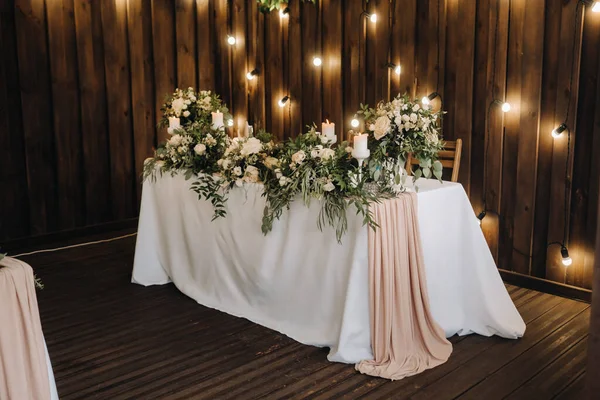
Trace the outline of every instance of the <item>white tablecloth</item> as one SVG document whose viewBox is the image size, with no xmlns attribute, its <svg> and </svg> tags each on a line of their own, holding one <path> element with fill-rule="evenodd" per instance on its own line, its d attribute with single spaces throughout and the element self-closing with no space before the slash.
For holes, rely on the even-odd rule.
<svg viewBox="0 0 600 400">
<path fill-rule="evenodd" d="M 331 228 L 319 231 L 316 225 L 319 203 L 315 200 L 308 209 L 298 200 L 275 224 L 272 232 L 263 237 L 260 228 L 265 199 L 261 196 L 263 186 L 254 184 L 232 190 L 229 196 L 227 217 L 211 222 L 213 211 L 209 202 L 200 201 L 182 176 L 163 175 L 154 182 L 146 181 L 144 185 L 132 281 L 144 285 L 164 284 L 172 281 L 185 294 L 206 306 L 245 318 L 285 334 L 302 343 L 330 347 L 329 360 L 352 363 L 372 358 L 369 323 L 367 229 L 353 212 L 349 212 L 348 231 L 339 245 Z M 475 333 L 488 336 L 496 334 L 510 339 L 523 336 L 525 326 L 503 284 L 465 192 L 460 184 L 421 179 L 418 183 L 419 218 L 432 314 L 448 336 Z"/>
</svg>

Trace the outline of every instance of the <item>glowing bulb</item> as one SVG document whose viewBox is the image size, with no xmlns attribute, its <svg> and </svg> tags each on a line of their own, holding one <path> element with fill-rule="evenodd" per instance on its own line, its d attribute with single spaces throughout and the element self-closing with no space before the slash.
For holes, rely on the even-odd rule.
<svg viewBox="0 0 600 400">
<path fill-rule="evenodd" d="M 248 72 L 246 76 L 248 80 L 253 80 L 259 73 L 260 72 L 259 69 L 255 69 L 249 72 Z"/>
<path fill-rule="evenodd" d="M 402 66 L 398 65 L 394 68 L 394 72 L 398 75 L 402 74 L 401 73 L 401 67 Z"/>
<path fill-rule="evenodd" d="M 592 8 L 592 12 L 598 13 L 599 11 L 600 13 L 600 2 L 596 1 L 598 2 L 595 2 Z"/>
<path fill-rule="evenodd" d="M 425 105 L 429 105 L 430 103 L 430 98 L 429 100 L 428 96 L 424 96 L 422 99 L 422 104 Z"/>
<path fill-rule="evenodd" d="M 235 124 L 234 123 L 233 119 L 228 119 L 227 121 L 227 125 L 230 127 L 231 127 Z"/>
<path fill-rule="evenodd" d="M 564 266 L 569 266 L 572 264 L 572 260 L 570 256 L 566 247 L 562 247 L 561 250 L 562 262 Z"/>
<path fill-rule="evenodd" d="M 285 107 L 285 106 L 289 99 L 289 96 L 285 96 L 280 100 L 279 100 L 278 104 L 281 108 Z"/>
<path fill-rule="evenodd" d="M 376 23 L 377 21 L 377 14 L 375 13 L 369 15 L 369 19 L 372 23 Z"/>
<path fill-rule="evenodd" d="M 483 220 L 484 219 L 486 215 L 486 211 L 484 211 L 480 212 L 477 216 L 477 218 L 479 225 L 481 225 Z"/>
<path fill-rule="evenodd" d="M 566 124 L 563 123 L 558 127 L 552 131 L 552 136 L 555 138 L 557 138 L 561 136 L 562 134 L 567 128 Z"/>
<path fill-rule="evenodd" d="M 320 57 L 314 57 L 313 60 L 313 65 L 318 67 L 322 65 L 322 61 Z"/>
<path fill-rule="evenodd" d="M 227 43 L 232 46 L 236 44 L 236 38 L 232 36 L 228 35 L 227 39 Z"/>
<path fill-rule="evenodd" d="M 351 121 L 351 126 L 355 128 L 359 126 L 359 120 L 355 118 L 354 117 Z"/>
<path fill-rule="evenodd" d="M 285 9 L 280 9 L 279 12 L 280 18 L 287 18 L 289 14 L 290 9 L 286 7 Z"/>
<path fill-rule="evenodd" d="M 505 112 L 505 113 L 510 111 L 511 109 L 511 105 L 507 102 L 506 102 L 502 104 L 502 111 Z"/>
</svg>

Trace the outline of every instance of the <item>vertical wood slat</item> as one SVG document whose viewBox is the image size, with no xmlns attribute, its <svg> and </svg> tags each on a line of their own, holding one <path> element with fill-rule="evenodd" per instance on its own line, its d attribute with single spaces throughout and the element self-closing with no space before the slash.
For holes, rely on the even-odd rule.
<svg viewBox="0 0 600 400">
<path fill-rule="evenodd" d="M 105 63 L 109 129 L 109 143 L 111 166 L 111 185 L 114 195 L 112 205 L 114 215 L 118 220 L 135 216 L 136 209 L 134 198 L 135 177 L 134 168 L 132 136 L 130 77 L 130 70 L 127 46 L 127 4 L 119 0 L 110 0 L 103 3 L 101 10 L 104 36 Z"/>
<path fill-rule="evenodd" d="M 177 62 L 177 86 L 181 88 L 193 87 L 195 89 L 197 88 L 196 59 L 196 34 L 195 30 L 196 22 L 196 9 L 194 0 L 175 0 L 175 29 Z"/>
<path fill-rule="evenodd" d="M 23 133 L 25 147 L 31 231 L 32 236 L 58 230 L 58 206 L 55 188 L 57 184 L 55 150 L 52 126 L 52 100 L 49 71 L 46 19 L 43 0 L 15 0 L 17 42 L 23 123 Z"/>
<path fill-rule="evenodd" d="M 211 27 L 214 22 L 211 16 L 211 4 L 210 0 L 196 0 L 196 27 L 197 41 L 196 39 L 197 48 L 196 52 L 197 56 L 197 74 L 198 88 L 201 90 L 209 90 L 214 91 L 216 87 L 215 84 L 215 73 L 213 59 L 213 47 L 214 39 Z"/>
<path fill-rule="evenodd" d="M 24 144 L 19 82 L 18 64 L 0 62 L 0 81 L 5 83 L 0 86 L 0 147 L 3 151 L 3 155 L 0 159 L 0 185 L 10 190 L 4 190 L 0 198 L 0 240 L 12 237 L 23 237 L 29 235 L 29 211 L 27 205 L 28 199 Z M 14 3 L 11 1 L 0 2 L 0 54 L 9 59 L 17 60 Z"/>
<path fill-rule="evenodd" d="M 295 137 L 303 132 L 302 117 L 302 109 L 306 106 L 303 97 L 302 66 L 302 28 L 301 9 L 300 2 L 291 2 L 289 6 L 290 10 L 288 26 L 288 38 L 289 42 L 288 63 L 288 76 L 289 90 L 295 100 L 291 111 L 291 115 L 289 137 Z"/>
<path fill-rule="evenodd" d="M 389 12 L 393 15 L 394 21 L 392 28 L 392 49 L 390 61 L 395 64 L 401 66 L 401 73 L 399 77 L 393 77 L 391 80 L 391 96 L 407 93 L 414 97 L 416 73 L 416 55 L 417 11 L 417 0 L 401 1 L 396 0 L 393 4 L 395 8 Z"/>
<path fill-rule="evenodd" d="M 243 0 L 233 0 L 231 5 L 232 17 L 232 31 L 238 39 L 235 50 L 232 55 L 232 102 L 231 104 L 234 121 L 234 131 L 243 136 L 248 118 L 248 81 L 246 77 L 248 70 L 247 64 L 248 54 L 248 39 L 250 39 L 246 34 L 246 25 L 247 21 L 246 10 L 246 6 L 247 2 Z"/>
<path fill-rule="evenodd" d="M 303 127 L 322 120 L 322 68 L 313 66 L 313 59 L 316 55 L 322 57 L 321 52 L 321 45 L 320 12 L 321 0 L 315 4 L 307 3 L 302 3 L 302 57 L 301 61 L 302 65 L 303 82 L 302 101 L 302 115 Z"/>
<path fill-rule="evenodd" d="M 174 91 L 176 84 L 176 60 L 174 26 L 174 12 L 171 1 L 167 0 L 156 0 L 151 2 L 152 6 L 152 30 L 154 62 L 154 84 L 156 96 L 155 103 L 155 115 L 157 124 L 162 116 L 161 107 L 164 101 L 166 95 L 170 94 Z M 166 129 L 162 129 L 157 132 L 157 138 L 159 142 L 164 141 L 167 137 Z"/>
<path fill-rule="evenodd" d="M 359 46 L 363 46 L 364 41 L 363 28 L 365 21 L 361 15 L 362 7 L 361 0 L 349 0 L 344 3 L 343 17 L 344 25 L 344 31 L 343 50 L 342 54 L 343 60 L 342 76 L 343 82 L 343 121 L 334 121 L 339 123 L 345 137 L 347 131 L 351 129 L 361 129 L 359 128 L 352 128 L 351 121 L 358 110 L 361 103 L 361 79 L 363 71 L 361 71 L 362 62 L 359 57 Z"/>
<path fill-rule="evenodd" d="M 210 11 L 214 13 L 214 19 L 212 20 L 214 28 L 214 53 L 211 59 L 215 63 L 216 82 L 215 89 L 227 105 L 231 106 L 232 93 L 231 90 L 231 68 L 230 61 L 232 52 L 238 51 L 238 43 L 232 46 L 227 43 L 227 37 L 233 33 L 230 31 L 229 6 L 230 1 L 220 1 L 216 0 L 210 4 L 215 7 Z M 237 40 L 243 40 L 243 38 L 234 37 Z"/>
<path fill-rule="evenodd" d="M 265 54 L 264 17 L 263 13 L 259 12 L 257 3 L 252 2 L 248 6 L 248 36 L 256 39 L 248 41 L 248 69 L 259 69 L 260 73 L 255 79 L 248 84 L 249 96 L 248 94 L 249 104 L 249 122 L 257 129 L 265 129 L 266 114 L 265 103 Z"/>
<path fill-rule="evenodd" d="M 288 113 L 290 108 L 295 99 L 291 98 L 284 107 L 279 107 L 278 102 L 285 96 L 290 94 L 284 84 L 283 73 L 282 32 L 282 27 L 280 18 L 277 12 L 273 12 L 265 16 L 265 40 L 267 41 L 265 51 L 265 68 L 266 116 L 266 129 L 280 140 L 284 140 L 284 113 Z"/>
<path fill-rule="evenodd" d="M 73 7 L 73 0 L 58 0 L 46 2 L 46 6 L 49 52 L 53 105 L 53 120 L 54 126 L 59 208 L 59 229 L 71 229 L 84 223 L 85 213 L 85 206 L 82 186 L 83 177 L 81 173 L 82 169 L 80 123 L 80 103 L 78 83 L 74 12 Z"/>
<path fill-rule="evenodd" d="M 137 202 L 140 203 L 144 160 L 152 155 L 152 150 L 156 143 L 155 105 L 156 101 L 155 96 L 153 68 L 151 4 L 142 0 L 128 0 L 128 38 L 131 67 L 131 86 L 135 173 Z M 195 75 L 195 70 L 191 72 Z"/>
<path fill-rule="evenodd" d="M 569 238 L 570 209 L 571 205 L 569 193 L 572 183 L 572 170 L 574 149 L 577 129 L 576 125 L 577 95 L 579 63 L 582 28 L 582 5 L 576 1 L 571 1 L 562 8 L 560 32 L 560 50 L 558 62 L 558 73 L 556 107 L 554 121 L 556 126 L 563 122 L 569 112 L 569 118 L 566 122 L 571 133 L 570 148 L 570 156 L 567 161 L 568 136 L 566 131 L 560 138 L 553 140 L 553 153 L 551 173 L 549 215 L 556 216 L 549 221 L 548 242 L 557 241 L 562 241 L 565 224 L 567 225 L 567 237 L 564 238 L 568 245 Z M 561 261 L 560 247 L 554 245 L 548 249 L 547 258 L 547 278 L 561 282 L 566 282 L 566 270 Z M 571 103 L 567 112 L 568 98 L 572 94 Z M 574 86 L 570 87 L 572 67 L 573 81 Z M 563 211 L 565 207 L 569 210 L 566 216 Z M 578 9 L 578 17 L 576 22 L 575 13 Z M 565 178 L 565 170 L 569 172 Z M 565 201 L 565 191 L 567 191 L 567 197 Z"/>
<path fill-rule="evenodd" d="M 343 37 L 342 14 L 342 6 L 341 2 L 331 1 L 323 1 L 323 64 L 322 68 L 323 72 L 323 118 L 335 123 L 338 140 L 342 140 L 346 136 L 343 132 L 343 87 L 338 80 L 342 74 L 342 43 Z M 319 130 L 321 130 L 320 121 L 316 121 Z"/>
<path fill-rule="evenodd" d="M 76 31 L 81 120 L 81 124 L 83 155 L 83 165 L 86 211 L 86 224 L 91 225 L 108 221 L 112 218 L 109 162 L 107 114 L 103 38 L 100 4 L 92 0 L 74 0 L 74 12 Z"/>
</svg>

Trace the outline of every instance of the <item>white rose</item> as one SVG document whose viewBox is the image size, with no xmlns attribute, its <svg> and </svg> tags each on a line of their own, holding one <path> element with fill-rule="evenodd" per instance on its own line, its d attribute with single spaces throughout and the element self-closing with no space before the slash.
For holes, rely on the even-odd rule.
<svg viewBox="0 0 600 400">
<path fill-rule="evenodd" d="M 346 152 L 348 153 L 352 153 L 354 149 L 353 148 L 352 146 L 347 146 L 345 149 Z"/>
<path fill-rule="evenodd" d="M 402 123 L 402 118 L 400 117 L 396 117 L 394 121 L 395 124 L 399 127 L 401 126 L 403 122 Z"/>
<path fill-rule="evenodd" d="M 413 111 L 415 112 L 419 111 L 420 107 L 419 104 L 415 104 L 413 107 Z"/>
<path fill-rule="evenodd" d="M 416 114 L 414 113 L 413 112 L 410 116 L 410 121 L 413 123 L 417 122 L 417 118 L 418 118 Z"/>
<path fill-rule="evenodd" d="M 390 125 L 390 121 L 387 117 L 383 116 L 376 119 L 374 126 L 375 125 L 373 130 L 375 139 L 379 140 L 383 137 L 389 133 Z"/>
<path fill-rule="evenodd" d="M 406 114 L 402 116 L 402 118 L 405 122 L 410 120 L 410 117 Z"/>
<path fill-rule="evenodd" d="M 182 107 L 183 111 L 184 110 L 188 108 L 187 104 L 184 103 Z"/>
<path fill-rule="evenodd" d="M 179 117 L 181 114 L 183 108 L 184 110 L 184 100 L 181 98 L 177 98 L 172 101 L 172 107 L 174 111 L 175 115 L 175 116 Z"/>
<path fill-rule="evenodd" d="M 335 189 L 335 185 L 330 181 L 329 181 L 324 185 L 323 186 L 323 190 L 327 192 L 333 191 Z"/>
<path fill-rule="evenodd" d="M 223 160 L 222 164 L 222 168 L 225 169 L 229 169 L 231 162 L 230 160 L 226 159 L 224 160 Z"/>
<path fill-rule="evenodd" d="M 193 95 L 191 95 L 190 98 L 191 101 L 194 102 L 196 101 L 196 97 Z"/>
<path fill-rule="evenodd" d="M 326 144 L 330 142 L 331 140 L 328 136 L 324 135 L 321 135 L 320 137 L 321 143 Z"/>
<path fill-rule="evenodd" d="M 306 156 L 305 152 L 302 150 L 300 150 L 292 155 L 292 161 L 299 164 L 303 162 L 305 160 Z"/>
<path fill-rule="evenodd" d="M 190 112 L 186 110 L 186 111 L 183 112 L 183 116 L 185 117 L 189 117 L 190 116 Z"/>
<path fill-rule="evenodd" d="M 201 144 L 197 144 L 194 148 L 194 152 L 198 155 L 201 155 L 205 153 L 206 151 L 206 147 L 205 145 L 200 143 Z"/>
<path fill-rule="evenodd" d="M 168 142 L 170 146 L 177 147 L 181 144 L 182 139 L 183 139 L 181 135 L 177 134 L 175 134 L 170 138 Z"/>
<path fill-rule="evenodd" d="M 333 158 L 334 154 L 335 156 L 335 152 L 334 150 L 329 148 L 326 148 L 320 151 L 320 157 L 325 160 Z"/>
<path fill-rule="evenodd" d="M 281 179 L 282 175 L 283 176 L 280 169 L 275 169 L 274 171 L 275 173 L 277 178 L 280 179 Z"/>
<path fill-rule="evenodd" d="M 237 166 L 233 169 L 233 173 L 238 176 L 241 176 L 242 175 L 242 171 L 241 167 Z"/>
<path fill-rule="evenodd" d="M 315 148 L 316 149 L 311 150 L 311 153 L 310 154 L 312 158 L 316 158 L 319 157 L 320 153 L 320 150 L 319 150 Z"/>
<path fill-rule="evenodd" d="M 240 153 L 241 153 L 242 156 L 247 156 L 253 154 L 255 154 L 260 152 L 262 148 L 262 142 L 259 140 L 255 138 L 249 138 L 243 145 Z"/>
</svg>

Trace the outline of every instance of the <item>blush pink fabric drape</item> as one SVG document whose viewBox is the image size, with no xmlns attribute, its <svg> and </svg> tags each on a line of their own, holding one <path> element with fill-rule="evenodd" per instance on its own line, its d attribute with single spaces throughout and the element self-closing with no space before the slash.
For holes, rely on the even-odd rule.
<svg viewBox="0 0 600 400">
<path fill-rule="evenodd" d="M 369 272 L 371 340 L 374 359 L 361 361 L 355 368 L 362 373 L 394 380 L 417 374 L 427 369 L 435 367 L 447 361 L 452 351 L 452 344 L 448 342 L 442 329 L 433 319 L 429 307 L 424 263 L 419 231 L 417 209 L 417 195 L 413 193 L 405 193 L 397 197 L 372 206 L 373 215 L 379 227 L 375 230 L 369 229 Z"/>
<path fill-rule="evenodd" d="M 32 269 L 29 265 L 14 258 L 6 257 L 0 261 L 0 399 L 13 400 L 39 400 L 50 399 L 50 388 L 45 348 L 39 313 Z"/>
</svg>

